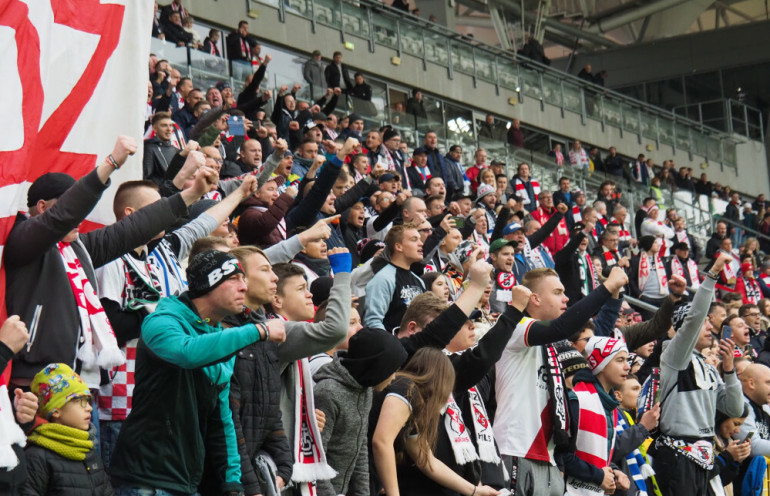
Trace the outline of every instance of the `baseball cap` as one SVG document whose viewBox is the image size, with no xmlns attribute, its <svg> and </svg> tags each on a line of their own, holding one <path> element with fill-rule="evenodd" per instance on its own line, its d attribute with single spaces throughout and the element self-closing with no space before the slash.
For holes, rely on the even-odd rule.
<svg viewBox="0 0 770 496">
<path fill-rule="evenodd" d="M 515 248 L 518 246 L 518 242 L 513 240 L 509 241 L 502 238 L 499 238 L 493 242 L 490 246 L 489 253 L 495 253 L 501 249 L 506 246 L 511 246 Z"/>
</svg>

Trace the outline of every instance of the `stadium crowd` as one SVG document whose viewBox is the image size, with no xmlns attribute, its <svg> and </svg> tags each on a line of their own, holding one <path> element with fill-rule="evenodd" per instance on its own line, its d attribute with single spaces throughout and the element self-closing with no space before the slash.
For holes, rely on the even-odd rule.
<svg viewBox="0 0 770 496">
<path fill-rule="evenodd" d="M 0 373 L 12 362 L 7 395 L 0 398 L 0 494 L 236 495 L 592 495 L 689 495 L 760 494 L 770 449 L 770 342 L 764 341 L 770 319 L 770 270 L 765 245 L 736 226 L 770 232 L 764 196 L 742 206 L 737 192 L 704 249 L 676 210 L 662 206 L 661 184 L 706 195 L 727 193 L 668 161 L 659 172 L 642 156 L 631 164 L 585 151 L 577 140 L 568 153 L 553 149 L 556 165 L 605 171 L 611 177 L 596 191 L 577 191 L 564 176 L 555 192 L 542 189 L 529 164 L 518 163 L 513 177 L 481 147 L 467 165 L 458 144 L 442 152 L 435 131 L 424 132 L 422 145 L 410 151 L 394 126 L 366 129 L 364 116 L 337 108 L 350 95 L 367 102 L 364 76 L 350 73 L 337 52 L 326 66 L 317 52 L 302 71 L 318 101 L 297 101 L 302 83 L 272 91 L 261 86 L 271 58 L 254 43 L 245 20 L 227 38 L 228 55 L 253 62 L 255 72 L 239 95 L 225 82 L 202 89 L 166 61 L 150 56 L 145 143 L 124 135 L 92 172 L 77 180 L 63 173 L 47 173 L 34 181 L 3 250 L 9 318 L 0 326 Z M 143 145 L 143 179 L 121 183 L 112 201 L 116 223 L 86 233 L 78 229 L 110 184 L 110 177 Z M 218 31 L 202 42 L 184 36 L 191 17 L 177 0 L 162 9 L 152 33 L 217 54 Z M 652 192 L 632 217 L 615 183 L 635 180 Z M 406 111 L 420 112 L 418 91 Z"/>
</svg>

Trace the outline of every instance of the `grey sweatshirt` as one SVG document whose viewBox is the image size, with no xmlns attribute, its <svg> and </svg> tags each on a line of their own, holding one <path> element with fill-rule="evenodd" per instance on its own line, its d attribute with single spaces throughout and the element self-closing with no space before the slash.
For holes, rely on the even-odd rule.
<svg viewBox="0 0 770 496">
<path fill-rule="evenodd" d="M 661 380 L 660 397 L 662 401 L 660 423 L 662 434 L 677 438 L 714 439 L 714 422 L 717 406 L 730 417 L 739 417 L 743 410 L 742 390 L 735 373 L 726 375 L 726 382 L 722 381 L 714 367 L 706 363 L 705 358 L 694 349 L 700 334 L 714 291 L 715 280 L 707 278 L 698 290 L 692 302 L 692 306 L 682 326 L 670 342 L 665 343 L 661 358 Z"/>
<path fill-rule="evenodd" d="M 367 439 L 369 413 L 372 403 L 372 389 L 361 386 L 341 363 L 338 356 L 332 362 L 321 367 L 315 377 L 317 382 L 314 391 L 316 407 L 324 412 L 326 421 L 322 436 L 328 464 L 338 472 L 337 476 L 329 481 L 318 481 L 318 496 L 335 496 L 339 494 L 350 496 L 370 496 L 369 481 Z"/>
</svg>

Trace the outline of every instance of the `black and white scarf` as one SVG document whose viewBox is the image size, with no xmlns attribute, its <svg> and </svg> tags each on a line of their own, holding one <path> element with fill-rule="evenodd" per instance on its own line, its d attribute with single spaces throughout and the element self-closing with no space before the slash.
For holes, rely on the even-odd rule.
<svg viewBox="0 0 770 496">
<path fill-rule="evenodd" d="M 500 460 L 495 446 L 491 423 L 489 419 L 483 402 L 475 387 L 468 389 L 468 399 L 473 413 L 472 418 L 476 442 L 475 446 L 471 439 L 459 406 L 456 402 L 453 395 L 450 395 L 449 400 L 444 410 L 444 424 L 457 464 L 462 465 L 478 460 L 489 463 L 498 464 Z"/>
<path fill-rule="evenodd" d="M 569 413 L 567 402 L 567 397 L 564 378 L 562 372 L 561 366 L 558 360 L 558 353 L 552 343 L 541 347 L 544 361 L 547 378 L 546 378 L 554 422 L 553 427 L 553 439 L 556 445 L 560 446 L 568 444 L 570 435 L 569 430 Z"/>
</svg>

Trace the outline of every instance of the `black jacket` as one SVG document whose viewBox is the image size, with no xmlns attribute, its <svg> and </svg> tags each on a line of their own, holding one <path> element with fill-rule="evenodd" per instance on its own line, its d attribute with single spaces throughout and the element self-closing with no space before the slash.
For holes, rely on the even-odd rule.
<svg viewBox="0 0 770 496">
<path fill-rule="evenodd" d="M 20 494 L 26 496 L 40 495 L 61 496 L 69 495 L 76 496 L 84 495 L 107 496 L 114 494 L 110 484 L 102 461 L 95 447 L 87 454 L 85 460 L 81 461 L 70 460 L 48 449 L 29 443 L 25 449 L 28 466 L 28 478 Z M 95 429 L 92 425 L 93 434 L 92 439 L 95 445 Z"/>
<path fill-rule="evenodd" d="M 291 478 L 293 467 L 293 456 L 282 424 L 280 405 L 281 384 L 277 347 L 276 343 L 261 341 L 248 346 L 237 353 L 230 389 L 230 407 L 232 411 L 241 462 L 242 482 L 246 494 L 266 493 L 260 486 L 254 464 L 255 456 L 262 450 L 266 451 L 273 459 L 277 467 L 277 475 L 281 476 L 287 483 Z M 249 322 L 265 322 L 264 312 L 248 311 L 236 316 L 229 317 L 224 321 L 229 325 L 241 326 Z"/>
<path fill-rule="evenodd" d="M 163 182 L 165 175 L 174 156 L 179 151 L 169 142 L 165 142 L 156 136 L 144 142 L 143 169 L 143 179 L 152 181 L 159 185 Z"/>
<path fill-rule="evenodd" d="M 18 314 L 24 322 L 31 323 L 37 306 L 42 307 L 36 337 L 30 351 L 23 349 L 14 360 L 13 377 L 31 378 L 49 363 L 65 363 L 74 367 L 80 327 L 80 319 L 69 280 L 56 245 L 92 211 L 107 186 L 100 181 L 96 169 L 81 179 L 59 198 L 54 206 L 42 214 L 29 218 L 19 214 L 6 242 L 3 261 L 7 272 L 7 285 L 6 303 L 9 314 Z M 81 235 L 71 245 L 93 287 L 98 288 L 94 269 L 104 265 L 138 246 L 144 245 L 154 236 L 173 225 L 177 218 L 187 214 L 187 208 L 180 195 L 158 201 L 111 225 Z"/>
<path fill-rule="evenodd" d="M 711 236 L 707 242 L 705 254 L 707 259 L 714 259 L 717 253 L 719 252 L 723 238 L 721 237 L 715 232 Z"/>
<path fill-rule="evenodd" d="M 324 72 L 327 88 L 336 88 L 338 87 L 344 90 L 350 90 L 354 86 L 349 77 L 349 72 L 347 67 L 345 64 L 341 64 L 339 70 L 336 64 L 333 62 L 327 65 Z M 342 72 L 342 78 L 340 75 L 340 68 Z"/>
<path fill-rule="evenodd" d="M 253 54 L 253 49 L 255 45 L 249 37 L 243 38 L 238 31 L 236 31 L 229 34 L 226 39 L 227 55 L 229 60 L 241 60 L 250 61 Z M 241 42 L 243 42 L 245 47 L 246 56 L 243 55 Z"/>
<path fill-rule="evenodd" d="M 583 280 L 580 273 L 580 265 L 578 251 L 579 245 L 587 235 L 581 232 L 572 236 L 567 244 L 559 251 L 554 255 L 555 269 L 559 276 L 564 286 L 566 295 L 569 299 L 569 306 L 580 300 L 583 296 L 581 289 L 583 285 Z M 589 273 L 584 276 L 589 279 L 593 276 Z M 592 281 L 598 285 L 598 281 Z"/>
</svg>

